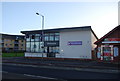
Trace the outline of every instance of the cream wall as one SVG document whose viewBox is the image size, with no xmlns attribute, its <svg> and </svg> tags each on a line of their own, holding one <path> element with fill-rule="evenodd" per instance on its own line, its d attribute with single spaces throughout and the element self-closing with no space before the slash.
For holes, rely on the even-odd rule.
<svg viewBox="0 0 120 81">
<path fill-rule="evenodd" d="M 60 32 L 60 55 L 57 57 L 68 58 L 78 58 L 91 59 L 92 58 L 91 55 L 92 46 L 91 45 L 91 31 L 89 30 L 90 31 L 85 30 L 79 31 L 78 30 L 74 31 L 73 30 L 71 31 Z M 82 45 L 67 45 L 68 41 L 82 41 Z"/>
<path fill-rule="evenodd" d="M 97 45 L 94 44 L 95 41 L 96 43 L 97 39 L 91 31 L 91 42 L 92 50 L 94 50 Z"/>
</svg>

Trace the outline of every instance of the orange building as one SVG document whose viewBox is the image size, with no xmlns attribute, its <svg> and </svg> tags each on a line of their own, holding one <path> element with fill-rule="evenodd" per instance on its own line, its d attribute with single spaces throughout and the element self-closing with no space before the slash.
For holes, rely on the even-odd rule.
<svg viewBox="0 0 120 81">
<path fill-rule="evenodd" d="M 6 51 L 4 52 L 17 51 L 25 51 L 25 41 L 24 37 L 26 36 L 20 35 L 13 35 L 5 34 L 1 34 L 1 37 L 0 46 L 3 52 Z"/>
</svg>

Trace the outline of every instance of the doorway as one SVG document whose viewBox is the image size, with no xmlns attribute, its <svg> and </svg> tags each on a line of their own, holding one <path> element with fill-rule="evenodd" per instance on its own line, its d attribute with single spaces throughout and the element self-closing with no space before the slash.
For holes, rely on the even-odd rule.
<svg viewBox="0 0 120 81">
<path fill-rule="evenodd" d="M 47 57 L 55 57 L 55 50 L 54 52 L 55 48 L 54 50 L 55 47 L 47 47 Z"/>
<path fill-rule="evenodd" d="M 111 46 L 103 46 L 102 49 L 103 60 L 105 61 L 109 61 L 113 60 L 113 49 L 112 51 L 113 47 Z"/>
</svg>

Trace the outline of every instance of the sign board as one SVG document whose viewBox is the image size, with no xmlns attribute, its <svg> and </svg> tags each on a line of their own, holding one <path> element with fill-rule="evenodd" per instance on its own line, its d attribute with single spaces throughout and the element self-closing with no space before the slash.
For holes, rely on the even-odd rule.
<svg viewBox="0 0 120 81">
<path fill-rule="evenodd" d="M 68 45 L 82 45 L 82 41 L 68 41 Z"/>
<path fill-rule="evenodd" d="M 46 41 L 44 44 L 44 46 L 59 46 L 59 42 L 57 41 Z"/>
<path fill-rule="evenodd" d="M 120 38 L 106 38 L 105 41 L 120 41 Z"/>
</svg>

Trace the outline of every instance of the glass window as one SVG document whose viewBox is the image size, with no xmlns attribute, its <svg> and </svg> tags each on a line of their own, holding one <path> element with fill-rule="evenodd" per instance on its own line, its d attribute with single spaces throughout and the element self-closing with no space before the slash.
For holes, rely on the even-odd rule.
<svg viewBox="0 0 120 81">
<path fill-rule="evenodd" d="M 50 36 L 50 41 L 54 41 L 54 36 Z"/>
<path fill-rule="evenodd" d="M 30 38 L 26 38 L 26 41 L 30 41 Z"/>
<path fill-rule="evenodd" d="M 59 53 L 59 47 L 55 47 L 54 51 L 55 49 L 55 53 Z"/>
<path fill-rule="evenodd" d="M 43 48 L 42 47 L 44 46 L 44 42 L 40 42 L 40 52 L 43 52 Z"/>
<path fill-rule="evenodd" d="M 55 41 L 59 41 L 59 36 L 55 36 Z"/>
<path fill-rule="evenodd" d="M 34 40 L 32 37 L 32 34 L 30 38 L 31 38 L 31 41 L 35 41 Z"/>
<path fill-rule="evenodd" d="M 54 33 L 50 33 L 50 35 L 54 35 Z"/>
<path fill-rule="evenodd" d="M 26 51 L 29 52 L 30 52 L 30 42 L 26 42 Z"/>
<path fill-rule="evenodd" d="M 59 35 L 59 33 L 55 33 L 55 35 Z"/>
<path fill-rule="evenodd" d="M 35 41 L 40 41 L 40 39 L 37 35 L 37 37 L 35 37 Z"/>
<path fill-rule="evenodd" d="M 39 52 L 39 42 L 35 42 L 34 46 L 35 50 L 35 52 Z"/>
<path fill-rule="evenodd" d="M 35 36 L 40 36 L 40 34 L 35 34 Z"/>
<path fill-rule="evenodd" d="M 45 35 L 49 35 L 49 33 L 45 33 Z"/>
<path fill-rule="evenodd" d="M 31 52 L 34 52 L 36 45 L 35 47 L 34 42 L 31 42 Z"/>
<path fill-rule="evenodd" d="M 40 37 L 40 41 L 42 41 L 42 37 Z"/>
<path fill-rule="evenodd" d="M 119 51 L 118 47 L 114 47 L 114 57 L 117 57 L 119 55 Z"/>
<path fill-rule="evenodd" d="M 45 41 L 49 41 L 49 36 L 45 36 Z"/>
</svg>

